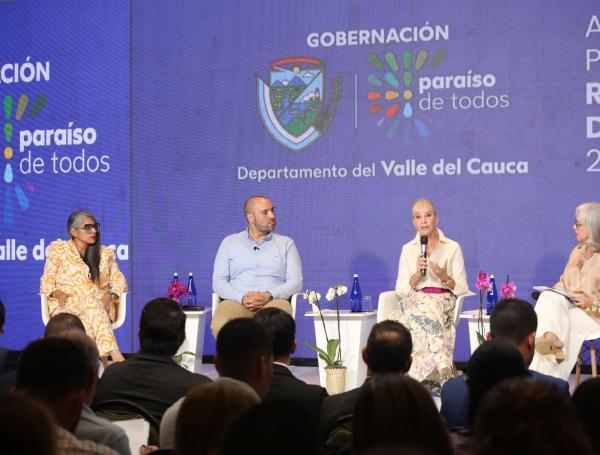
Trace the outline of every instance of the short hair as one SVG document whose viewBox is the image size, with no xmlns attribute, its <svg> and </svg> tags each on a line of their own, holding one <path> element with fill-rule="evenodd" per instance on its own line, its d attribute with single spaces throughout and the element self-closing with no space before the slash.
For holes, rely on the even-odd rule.
<svg viewBox="0 0 600 455">
<path fill-rule="evenodd" d="M 600 251 L 600 203 L 594 202 L 588 202 L 580 205 L 576 208 L 575 215 L 580 217 L 588 232 L 589 238 L 584 242 L 587 244 L 596 252 Z"/>
<path fill-rule="evenodd" d="M 179 410 L 176 421 L 176 430 L 175 453 L 179 454 L 200 453 L 217 453 L 221 447 L 225 433 L 233 421 L 245 410 L 259 403 L 260 399 L 254 390 L 247 384 L 231 378 L 220 378 L 214 381 L 197 386 L 188 393 Z"/>
<path fill-rule="evenodd" d="M 70 331 L 60 336 L 63 338 L 72 341 L 80 348 L 85 355 L 86 358 L 87 368 L 92 369 L 99 369 L 100 359 L 99 352 L 96 343 L 92 339 L 83 332 L 76 330 L 78 331 Z"/>
<path fill-rule="evenodd" d="M 358 453 L 376 446 L 407 443 L 413 447 L 425 449 L 437 454 L 452 454 L 451 443 L 444 423 L 430 394 L 422 384 L 407 375 L 387 373 L 375 376 L 360 389 L 360 394 L 356 403 L 353 420 L 352 441 L 353 453 Z"/>
<path fill-rule="evenodd" d="M 413 202 L 411 210 L 411 214 L 414 214 L 415 208 L 419 205 L 425 205 L 425 204 L 429 205 L 433 208 L 434 214 L 438 214 L 436 208 L 434 204 L 430 199 L 424 198 L 419 198 Z"/>
<path fill-rule="evenodd" d="M 257 360 L 262 356 L 272 356 L 272 341 L 270 335 L 265 327 L 252 319 L 248 318 L 237 318 L 229 321 L 222 327 L 217 336 L 216 343 L 216 352 L 220 362 L 221 370 L 220 369 L 221 376 L 226 376 L 241 380 L 245 380 L 255 367 Z"/>
<path fill-rule="evenodd" d="M 181 306 L 175 300 L 160 297 L 149 301 L 143 308 L 140 319 L 139 337 L 141 350 L 150 353 L 172 356 L 176 354 L 177 351 L 185 339 L 185 328 L 186 316 Z"/>
<path fill-rule="evenodd" d="M 270 307 L 259 310 L 255 315 L 253 319 L 260 324 L 265 327 L 272 337 L 273 355 L 276 358 L 290 355 L 295 341 L 296 328 L 294 319 L 287 313 L 279 308 Z"/>
<path fill-rule="evenodd" d="M 490 315 L 490 330 L 492 338 L 502 338 L 517 344 L 521 343 L 529 335 L 537 330 L 537 316 L 532 306 L 527 301 L 515 298 L 506 298 L 499 301 L 494 307 Z"/>
<path fill-rule="evenodd" d="M 600 425 L 600 415 L 597 410 L 600 406 L 600 377 L 596 377 L 583 382 L 576 388 L 572 398 L 572 402 L 575 410 L 593 446 L 596 453 L 600 453 L 600 433 L 598 429 Z"/>
<path fill-rule="evenodd" d="M 412 338 L 409 330 L 399 322 L 391 320 L 385 320 L 374 325 L 372 328 L 368 338 L 366 347 L 367 355 L 367 364 L 370 370 L 375 373 L 396 372 L 404 372 L 404 369 L 413 349 Z"/>
<path fill-rule="evenodd" d="M 248 197 L 244 203 L 244 214 L 247 214 L 251 212 L 252 201 L 255 199 L 259 199 L 260 198 L 270 200 L 268 197 L 261 195 L 254 195 L 249 197 Z"/>
<path fill-rule="evenodd" d="M 17 388 L 23 390 L 33 397 L 49 403 L 61 403 L 71 392 L 86 390 L 89 384 L 90 372 L 85 354 L 74 342 L 66 339 L 50 337 L 31 342 L 23 351 L 17 371 Z"/>
<path fill-rule="evenodd" d="M 481 402 L 473 428 L 473 447 L 476 454 L 499 454 L 515 453 L 548 454 L 588 454 L 592 453 L 589 443 L 568 399 L 556 386 L 548 382 L 522 377 L 503 381 L 491 389 Z"/>
<path fill-rule="evenodd" d="M 472 422 L 475 417 L 479 403 L 487 391 L 488 391 L 496 384 L 505 379 L 521 376 L 529 376 L 529 371 L 526 365 L 522 354 L 509 341 L 499 338 L 495 338 L 481 344 L 474 352 L 468 362 L 466 372 L 467 377 L 466 380 L 469 392 L 469 416 Z"/>
<path fill-rule="evenodd" d="M 78 316 L 68 313 L 59 313 L 52 317 L 47 324 L 44 333 L 44 337 L 61 336 L 70 331 L 81 331 L 86 334 L 85 328 L 81 320 Z"/>
<path fill-rule="evenodd" d="M 33 455 L 55 454 L 56 442 L 56 435 L 54 418 L 50 412 L 43 404 L 20 391 L 11 391 L 0 397 L 0 438 L 2 442 L 2 451 L 6 453 L 19 453 Z"/>
</svg>

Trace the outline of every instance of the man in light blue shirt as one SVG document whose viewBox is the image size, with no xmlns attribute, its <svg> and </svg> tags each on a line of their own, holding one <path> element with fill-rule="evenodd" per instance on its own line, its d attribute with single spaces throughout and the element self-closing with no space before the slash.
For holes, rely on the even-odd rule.
<svg viewBox="0 0 600 455">
<path fill-rule="evenodd" d="M 300 257 L 293 240 L 273 232 L 276 225 L 275 209 L 272 202 L 264 196 L 252 196 L 244 203 L 244 210 L 248 225 L 247 230 L 227 236 L 221 243 L 215 259 L 213 277 L 213 292 L 223 299 L 214 314 L 211 326 L 212 332 L 215 337 L 222 326 L 231 319 L 246 317 L 250 318 L 262 307 L 276 307 L 291 314 L 291 306 L 288 299 L 302 289 L 302 269 Z"/>
</svg>

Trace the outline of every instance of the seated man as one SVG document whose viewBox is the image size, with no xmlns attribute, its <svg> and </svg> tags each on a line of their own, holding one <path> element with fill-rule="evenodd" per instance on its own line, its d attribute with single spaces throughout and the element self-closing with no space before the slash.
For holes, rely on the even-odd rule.
<svg viewBox="0 0 600 455">
<path fill-rule="evenodd" d="M 44 337 L 60 337 L 72 331 L 85 333 L 85 327 L 78 317 L 69 313 L 59 313 L 49 320 L 45 328 Z M 15 356 L 13 360 L 14 368 L 0 375 L 0 392 L 4 390 L 8 390 L 16 385 L 16 381 L 18 362 L 18 356 Z M 21 352 L 14 351 L 17 355 Z"/>
<path fill-rule="evenodd" d="M 264 308 L 256 313 L 254 320 L 265 327 L 273 339 L 273 377 L 265 400 L 275 400 L 284 398 L 293 402 L 295 407 L 304 408 L 308 416 L 314 421 L 318 419 L 321 402 L 328 394 L 323 387 L 307 384 L 294 376 L 289 367 L 291 355 L 296 351 L 297 343 L 295 338 L 296 328 L 294 319 L 288 314 L 278 308 Z"/>
<path fill-rule="evenodd" d="M 68 313 L 59 313 L 50 319 L 46 327 L 44 335 L 45 338 L 62 338 L 74 342 L 86 356 L 88 370 L 90 371 L 89 382 L 85 390 L 83 404 L 80 419 L 74 432 L 75 436 L 81 440 L 87 440 L 104 445 L 123 455 L 130 455 L 129 441 L 125 431 L 120 427 L 102 418 L 95 415 L 90 406 L 95 395 L 99 376 L 100 358 L 96 343 L 86 335 L 85 328 L 80 319 L 75 315 Z"/>
<path fill-rule="evenodd" d="M 270 386 L 272 377 L 272 345 L 271 338 L 266 329 L 253 319 L 239 318 L 230 321 L 224 325 L 217 336 L 216 347 L 215 366 L 221 378 L 230 378 L 244 383 L 251 387 L 256 395 L 256 402 L 264 398 Z M 165 413 L 160 426 L 160 447 L 166 449 L 173 448 L 175 443 L 175 429 L 179 411 L 184 401 L 183 397 L 173 404 Z"/>
<path fill-rule="evenodd" d="M 215 338 L 223 325 L 229 320 L 242 317 L 250 318 L 260 309 L 266 306 L 279 308 L 291 314 L 291 305 L 287 299 L 302 289 L 302 270 L 300 257 L 293 240 L 273 232 L 276 225 L 275 210 L 271 201 L 263 196 L 252 196 L 244 203 L 244 211 L 248 226 L 245 230 L 228 236 L 222 241 L 215 259 L 213 277 L 213 292 L 223 299 L 217 308 L 212 320 L 211 329 Z"/>
<path fill-rule="evenodd" d="M 185 339 L 185 324 L 186 316 L 179 304 L 169 298 L 156 298 L 146 304 L 141 314 L 139 332 L 140 349 L 138 353 L 122 362 L 112 364 L 104 372 L 98 384 L 94 407 L 107 400 L 119 399 L 131 401 L 145 409 L 159 422 L 165 410 L 180 398 L 184 396 L 197 385 L 211 380 L 205 376 L 189 372 L 174 361 L 173 357 Z"/>
<path fill-rule="evenodd" d="M 516 347 L 510 342 L 500 338 L 484 341 L 474 352 L 469 359 L 466 369 L 468 393 L 467 400 L 469 404 L 467 412 L 468 418 L 467 428 L 450 433 L 454 453 L 461 454 L 477 453 L 473 444 L 471 424 L 476 418 L 480 402 L 493 387 L 506 379 L 521 377 L 531 377 L 522 355 Z"/>
<path fill-rule="evenodd" d="M 327 397 L 322 401 L 320 416 L 320 434 L 326 438 L 329 432 L 340 418 L 353 415 L 356 402 L 362 389 L 374 375 L 386 373 L 392 373 L 405 374 L 410 368 L 412 361 L 412 337 L 407 328 L 397 321 L 387 320 L 374 325 L 369 335 L 366 346 L 362 352 L 363 361 L 367 364 L 367 378 L 361 387 L 336 395 Z"/>
<path fill-rule="evenodd" d="M 86 356 L 87 363 L 87 367 L 90 371 L 90 379 L 85 391 L 81 416 L 74 432 L 74 435 L 81 440 L 87 440 L 102 444 L 110 448 L 123 455 L 130 455 L 130 450 L 129 441 L 125 432 L 122 428 L 115 424 L 95 415 L 90 406 L 95 395 L 98 381 L 98 375 L 100 364 L 100 356 L 95 342 L 85 334 L 85 331 L 70 331 L 62 335 L 63 338 L 72 341 L 80 347 Z"/>
<path fill-rule="evenodd" d="M 90 371 L 84 352 L 72 341 L 65 339 L 51 337 L 38 340 L 31 343 L 26 347 L 22 354 L 17 373 L 17 389 L 42 403 L 52 414 L 57 424 L 55 429 L 57 437 L 57 454 L 114 454 L 118 453 L 105 446 L 89 441 L 82 441 L 72 435 L 80 419 L 85 398 L 87 388 L 90 383 Z"/>
<path fill-rule="evenodd" d="M 501 300 L 494 308 L 490 316 L 490 332 L 487 339 L 502 339 L 509 342 L 521 352 L 527 366 L 531 363 L 535 350 L 535 338 L 537 327 L 537 316 L 532 306 L 526 301 L 514 298 Z M 460 375 L 447 381 L 442 388 L 441 395 L 441 413 L 444 417 L 450 430 L 456 430 L 468 426 L 468 412 L 469 406 L 468 391 L 464 375 Z M 569 387 L 566 381 L 531 370 L 532 378 L 552 383 L 568 396 L 569 392 Z"/>
</svg>

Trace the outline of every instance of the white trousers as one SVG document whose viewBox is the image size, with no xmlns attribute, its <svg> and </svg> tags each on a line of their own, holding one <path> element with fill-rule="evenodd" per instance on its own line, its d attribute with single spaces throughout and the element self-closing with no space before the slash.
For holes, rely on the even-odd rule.
<svg viewBox="0 0 600 455">
<path fill-rule="evenodd" d="M 566 298 L 554 292 L 544 291 L 540 296 L 534 308 L 538 318 L 537 337 L 543 336 L 547 332 L 552 332 L 564 343 L 565 359 L 562 363 L 557 363 L 553 355 L 541 355 L 536 350 L 530 369 L 562 379 L 567 380 L 576 362 L 583 341 L 591 334 L 595 332 L 600 332 L 600 325 L 579 308 L 573 307 Z"/>
</svg>

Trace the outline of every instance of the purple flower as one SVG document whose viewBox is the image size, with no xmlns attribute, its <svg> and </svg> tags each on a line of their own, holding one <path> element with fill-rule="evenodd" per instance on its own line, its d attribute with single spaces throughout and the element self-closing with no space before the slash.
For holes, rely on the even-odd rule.
<svg viewBox="0 0 600 455">
<path fill-rule="evenodd" d="M 480 271 L 478 277 L 476 284 L 476 287 L 481 291 L 487 292 L 490 288 L 490 281 L 489 277 L 487 273 L 483 271 Z"/>
<path fill-rule="evenodd" d="M 510 281 L 502 285 L 500 292 L 503 298 L 511 298 L 515 296 L 516 290 L 516 286 L 514 282 Z"/>
</svg>

